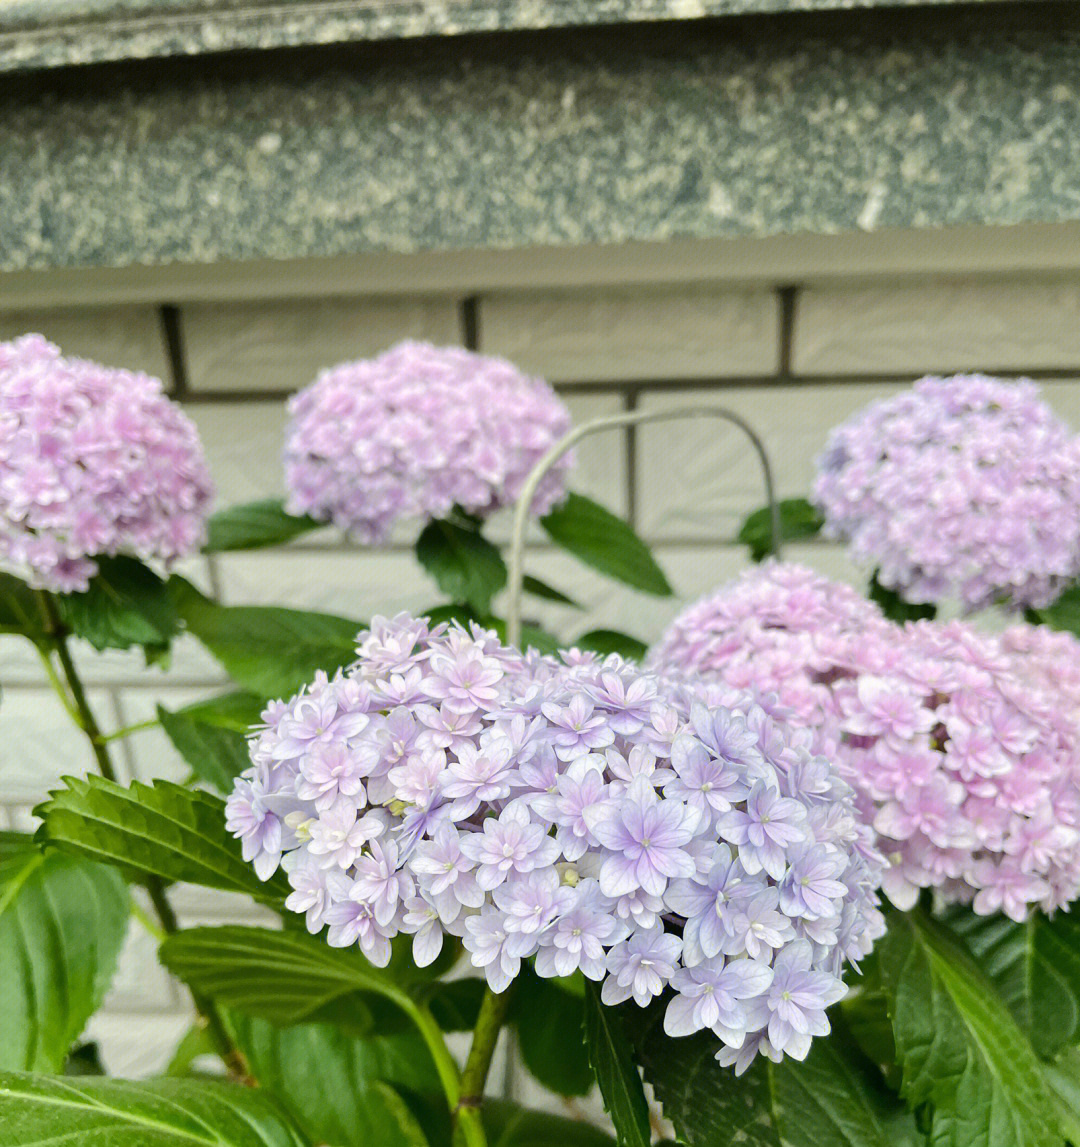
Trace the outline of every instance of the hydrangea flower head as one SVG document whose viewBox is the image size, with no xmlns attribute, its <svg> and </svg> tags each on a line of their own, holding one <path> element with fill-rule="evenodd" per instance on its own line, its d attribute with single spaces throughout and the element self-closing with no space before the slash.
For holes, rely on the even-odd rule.
<svg viewBox="0 0 1080 1147">
<path fill-rule="evenodd" d="M 1030 381 L 1010 382 L 974 375 L 920 379 L 909 391 L 872 403 L 832 431 L 818 467 L 813 496 L 823 511 L 828 535 L 846 539 L 857 562 L 877 568 L 880 582 L 914 603 L 956 598 L 970 611 L 1001 601 L 1015 608 L 1047 606 L 1080 571 L 1080 442 L 1039 397 L 1038 388 Z"/>
<path fill-rule="evenodd" d="M 0 345 L 0 563 L 26 577 L 33 586 L 59 592 L 84 591 L 98 568 L 94 557 L 122 553 L 169 562 L 201 547 L 213 489 L 195 426 L 162 392 L 161 382 L 144 374 L 105 367 L 86 360 L 67 358 L 38 334 Z"/>
<path fill-rule="evenodd" d="M 698 694 L 687 684 L 653 675 L 622 660 L 572 652 L 557 658 L 511 651 L 487 630 L 425 623 L 403 615 L 361 634 L 358 663 L 332 680 L 323 675 L 289 702 L 272 704 L 251 740 L 251 763 L 227 802 L 228 825 L 263 880 L 283 866 L 294 890 L 286 903 L 333 945 L 358 944 L 373 962 L 386 963 L 394 935 L 410 934 L 417 964 L 435 960 L 447 935 L 456 936 L 494 991 L 504 991 L 529 958 L 541 977 L 581 974 L 602 984 L 602 999 L 612 1004 L 632 998 L 643 1007 L 671 986 L 666 1025 L 676 1035 L 710 1027 L 723 1049 L 753 1048 L 736 1065 L 743 1070 L 757 1052 L 805 1056 L 811 1033 L 828 1031 L 824 1008 L 844 994 L 842 963 L 864 957 L 883 928 L 875 893 L 882 861 L 865 843 L 848 787 L 799 735 L 788 737 L 744 694 L 720 686 Z M 777 971 L 800 980 L 806 1016 L 769 1002 Z M 400 704 L 404 679 L 411 681 L 409 702 Z"/>
<path fill-rule="evenodd" d="M 859 614 L 837 609 L 804 626 L 785 624 L 769 601 L 778 568 L 752 571 L 678 618 L 649 660 L 655 669 L 694 673 L 754 692 L 781 723 L 806 729 L 857 793 L 859 807 L 889 865 L 881 886 L 898 907 L 911 908 L 921 888 L 934 888 L 944 899 L 971 903 L 979 915 L 1002 911 L 1021 921 L 1035 905 L 1050 912 L 1080 895 L 1080 710 L 1075 657 L 1080 642 L 1037 631 L 1039 627 L 1015 627 L 1000 638 L 981 635 L 962 622 L 893 624 L 869 609 Z M 789 863 L 809 884 L 788 889 L 789 902 L 812 899 L 818 882 L 829 888 L 828 865 Z M 760 624 L 747 623 L 746 605 L 760 601 Z M 708 637 L 697 643 L 687 634 L 688 618 Z"/>
<path fill-rule="evenodd" d="M 828 683 L 813 673 L 822 634 L 849 634 L 890 625 L 878 606 L 848 586 L 831 580 L 802 565 L 770 559 L 745 571 L 740 577 L 689 606 L 670 624 L 649 654 L 648 664 L 657 671 L 719 679 L 732 686 L 752 691 L 765 708 L 813 733 L 816 748 L 834 759 L 838 735 Z M 822 677 L 832 666 L 821 663 Z"/>
<path fill-rule="evenodd" d="M 504 359 L 408 340 L 371 359 L 339 365 L 320 374 L 316 381 L 290 399 L 285 451 L 285 468 L 289 511 L 332 523 L 366 543 L 383 542 L 398 519 L 441 519 L 456 507 L 481 518 L 516 501 L 533 466 L 571 427 L 567 408 L 543 380 L 524 375 Z M 574 459 L 567 454 L 549 471 L 537 492 L 532 511 L 544 515 L 565 497 L 565 475 Z"/>
</svg>

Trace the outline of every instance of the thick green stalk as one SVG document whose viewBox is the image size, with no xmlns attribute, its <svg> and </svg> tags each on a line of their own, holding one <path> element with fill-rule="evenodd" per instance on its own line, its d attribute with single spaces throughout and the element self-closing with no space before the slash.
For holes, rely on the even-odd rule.
<svg viewBox="0 0 1080 1147">
<path fill-rule="evenodd" d="M 486 1142 L 481 1120 L 480 1111 L 485 1086 L 499 1034 L 504 1024 L 510 999 L 511 988 L 497 995 L 488 987 L 484 993 L 469 1052 L 461 1079 L 461 1095 L 454 1113 L 456 1128 L 461 1134 L 464 1143 L 472 1147 L 482 1147 Z"/>
<path fill-rule="evenodd" d="M 75 722 L 90 742 L 101 775 L 115 783 L 117 775 L 110 756 L 106 737 L 102 734 L 73 661 L 67 641 L 67 633 L 50 594 L 38 591 L 51 652 L 56 652 L 67 687 L 51 673 L 50 679 L 69 712 L 73 702 Z M 193 995 L 193 1001 L 217 1051 L 232 1078 L 248 1086 L 257 1085 L 250 1074 L 245 1057 L 232 1039 L 216 1006 L 213 1001 Z M 167 897 L 164 883 L 159 877 L 147 877 L 145 886 L 164 932 L 171 935 L 179 930 L 178 920 Z M 51 666 L 51 659 L 46 653 L 46 659 Z"/>
</svg>

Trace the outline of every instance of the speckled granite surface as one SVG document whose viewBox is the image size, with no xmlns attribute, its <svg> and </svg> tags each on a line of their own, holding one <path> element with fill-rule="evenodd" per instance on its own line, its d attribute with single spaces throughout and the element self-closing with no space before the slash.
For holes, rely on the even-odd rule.
<svg viewBox="0 0 1080 1147">
<path fill-rule="evenodd" d="M 1080 27 L 973 29 L 929 24 L 884 35 L 808 36 L 805 27 L 764 37 L 687 35 L 563 38 L 561 50 L 518 42 L 513 51 L 406 52 L 291 59 L 288 67 L 187 66 L 81 77 L 60 70 L 30 86 L 10 80 L 0 91 L 0 268 L 110 265 L 662 239 L 1076 219 L 1080 210 Z"/>
<path fill-rule="evenodd" d="M 241 48 L 268 48 L 504 30 L 600 25 L 638 21 L 675 20 L 748 13 L 909 6 L 964 2 L 960 0 L 286 0 L 97 0 L 0 0 L 0 72 L 126 59 L 186 55 Z"/>
</svg>

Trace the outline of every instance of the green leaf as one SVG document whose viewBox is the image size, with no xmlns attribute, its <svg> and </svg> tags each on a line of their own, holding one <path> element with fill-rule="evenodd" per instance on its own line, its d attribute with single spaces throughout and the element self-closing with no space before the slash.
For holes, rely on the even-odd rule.
<svg viewBox="0 0 1080 1147">
<path fill-rule="evenodd" d="M 109 558 L 98 558 L 99 572 L 90 582 L 88 592 L 53 596 L 60 618 L 73 633 L 89 642 L 96 650 L 127 649 L 136 645 L 158 651 L 166 648 L 180 626 L 177 611 L 164 581 L 146 565 L 131 557 L 118 556 Z"/>
<path fill-rule="evenodd" d="M 158 952 L 162 963 L 197 994 L 207 996 L 232 1009 L 287 1025 L 311 1018 L 332 1003 L 340 1009 L 346 996 L 380 997 L 409 1012 L 413 1006 L 401 974 L 373 966 L 356 948 L 333 949 L 321 938 L 299 931 L 275 931 L 258 927 L 226 926 L 186 929 L 167 938 Z"/>
<path fill-rule="evenodd" d="M 1070 1048 L 1052 1064 L 1044 1065 L 1044 1073 L 1063 1133 L 1073 1147 L 1080 1147 L 1080 1048 Z"/>
<path fill-rule="evenodd" d="M 643 1011 L 626 1007 L 633 1042 L 646 1077 L 683 1142 L 698 1147 L 738 1143 L 750 1147 L 895 1147 L 919 1143 L 913 1122 L 877 1071 L 842 1030 L 814 1040 L 808 1058 L 800 1063 L 787 1058 L 775 1066 L 760 1056 L 742 1077 L 716 1063 L 717 1039 L 708 1031 L 684 1038 L 670 1038 L 662 1031 L 666 999 Z"/>
<path fill-rule="evenodd" d="M 800 1062 L 785 1058 L 778 1066 L 765 1062 L 758 1066 L 769 1076 L 772 1116 L 785 1147 L 912 1147 L 923 1142 L 912 1117 L 894 1093 L 888 1089 L 880 1073 L 839 1030 L 828 1037 L 816 1037 L 805 1060 Z"/>
<path fill-rule="evenodd" d="M 612 1120 L 620 1147 L 650 1147 L 651 1133 L 648 1106 L 640 1076 L 631 1054 L 621 1011 L 604 1006 L 600 998 L 599 987 L 590 981 L 586 988 L 584 1003 L 584 1038 L 589 1060 L 599 1085 L 606 1109 Z"/>
<path fill-rule="evenodd" d="M 605 656 L 611 653 L 616 653 L 628 660 L 642 661 L 647 652 L 647 645 L 638 639 L 617 631 L 605 629 L 596 629 L 583 634 L 575 640 L 574 645 L 580 648 L 594 651 Z"/>
<path fill-rule="evenodd" d="M 127 889 L 117 873 L 101 865 L 40 850 L 29 836 L 5 832 L 0 862 L 0 1070 L 60 1071 L 72 1046 L 103 999 L 111 981 L 128 924 L 130 905 Z"/>
<path fill-rule="evenodd" d="M 181 1077 L 192 1074 L 194 1062 L 203 1056 L 216 1056 L 215 1047 L 207 1029 L 199 1023 L 195 1023 L 188 1030 L 179 1042 L 164 1074 Z"/>
<path fill-rule="evenodd" d="M 260 1087 L 270 1092 L 315 1143 L 332 1143 L 340 1147 L 412 1147 L 425 1141 L 413 1117 L 396 1092 L 379 1085 L 388 1082 L 422 1092 L 438 1091 L 439 1085 L 428 1051 L 415 1031 L 361 1039 L 351 1037 L 330 1024 L 306 1024 L 279 1028 L 264 1020 L 229 1012 L 226 1020 Z"/>
<path fill-rule="evenodd" d="M 843 1024 L 858 1048 L 883 1071 L 890 1086 L 895 1090 L 899 1089 L 901 1077 L 896 1061 L 896 1050 L 885 992 L 882 985 L 876 952 L 871 952 L 861 965 L 862 976 L 853 979 L 851 992 L 840 1004 Z"/>
<path fill-rule="evenodd" d="M 755 1064 L 737 1083 L 732 1069 L 721 1069 L 714 1058 L 719 1043 L 709 1030 L 684 1038 L 670 1038 L 662 1030 L 667 1001 L 666 997 L 643 1010 L 633 1005 L 620 1009 L 636 1057 L 666 1116 L 675 1127 L 680 1142 L 696 1147 L 715 1147 L 719 1144 L 737 1143 L 746 1147 L 781 1147 L 771 1117 L 768 1075 Z"/>
<path fill-rule="evenodd" d="M 109 1079 L 75 1079 L 13 1073 L 0 1075 L 0 1147 L 50 1147 L 61 1142 L 96 1147 L 308 1147 L 309 1141 L 267 1094 L 223 1083 L 172 1078 L 157 1079 L 139 1083 Z"/>
<path fill-rule="evenodd" d="M 231 791 L 235 776 L 250 765 L 246 736 L 248 727 L 258 721 L 263 704 L 251 694 L 233 693 L 171 712 L 157 705 L 157 717 L 166 734 L 197 777 L 225 793 Z M 241 728 L 235 727 L 243 721 Z"/>
<path fill-rule="evenodd" d="M 554 543 L 602 573 L 645 592 L 660 596 L 670 596 L 673 590 L 648 548 L 627 523 L 593 501 L 581 495 L 571 493 L 565 502 L 539 521 Z"/>
<path fill-rule="evenodd" d="M 1051 1060 L 1067 1044 L 1076 1043 L 1080 1029 L 1080 922 L 1073 914 L 1058 912 L 1052 919 L 1035 912 L 1023 923 L 1016 923 L 1003 915 L 979 916 L 964 906 L 952 909 L 945 918 L 947 925 L 964 939 L 985 973 L 992 979 L 1020 1027 L 1027 1033 L 1038 1055 Z"/>
<path fill-rule="evenodd" d="M 13 575 L 0 572 L 0 634 L 15 634 L 24 636 L 38 644 L 45 639 L 46 633 L 42 611 L 34 590 Z"/>
<path fill-rule="evenodd" d="M 801 540 L 817 536 L 824 525 L 824 519 L 810 502 L 802 498 L 781 499 L 777 504 L 779 510 L 781 541 L 786 542 Z M 759 562 L 774 552 L 771 508 L 767 506 L 753 512 L 746 518 L 737 535 L 737 541 L 748 546 L 753 562 Z"/>
<path fill-rule="evenodd" d="M 250 549 L 281 545 L 305 533 L 321 528 L 326 524 L 307 516 L 296 516 L 286 513 L 282 499 L 268 499 L 230 507 L 213 514 L 208 521 L 208 539 L 203 551 L 208 553 Z"/>
<path fill-rule="evenodd" d="M 529 966 L 523 966 L 516 983 L 508 1020 L 515 1025 L 521 1057 L 529 1071 L 548 1090 L 564 1096 L 584 1096 L 592 1089 L 594 1078 L 584 1043 L 570 1035 L 581 1031 L 583 1022 L 583 1000 L 535 974 Z"/>
<path fill-rule="evenodd" d="M 936 615 L 936 605 L 921 603 L 911 603 L 904 600 L 897 591 L 888 588 L 880 584 L 876 570 L 872 577 L 868 591 L 868 597 L 878 605 L 889 619 L 899 623 L 927 619 L 933 619 Z"/>
<path fill-rule="evenodd" d="M 287 697 L 309 682 L 320 668 L 330 674 L 356 660 L 356 638 L 364 623 L 328 614 L 271 607 L 225 607 L 207 599 L 185 581 L 175 577 L 169 582 L 186 628 L 212 653 L 239 686 L 263 697 Z"/>
<path fill-rule="evenodd" d="M 1026 616 L 1030 622 L 1046 624 L 1052 628 L 1080 635 L 1080 582 L 1067 588 L 1052 605 L 1045 608 L 1028 610 Z"/>
<path fill-rule="evenodd" d="M 882 978 L 889 1001 L 899 1062 L 903 1071 L 903 1092 L 910 1106 L 933 1104 L 931 1141 L 938 1147 L 1059 1147 L 1062 1141 L 1036 1055 L 999 995 L 960 942 L 942 925 L 918 911 L 909 914 L 890 912 L 888 933 L 878 944 Z"/>
<path fill-rule="evenodd" d="M 224 802 L 218 797 L 161 780 L 150 786 L 136 781 L 128 788 L 92 774 L 84 779 L 63 777 L 66 788 L 50 792 L 50 799 L 34 811 L 45 821 L 38 833 L 43 840 L 68 853 L 115 865 L 136 881 L 152 876 L 248 894 L 269 903 L 281 902 L 290 892 L 286 878 L 280 872 L 267 882 L 259 881 L 253 867 L 242 859 L 239 842 L 226 831 Z"/>
<path fill-rule="evenodd" d="M 524 575 L 522 584 L 525 592 L 542 599 L 580 609 L 580 605 L 571 598 L 561 591 L 540 579 L 531 575 Z"/>
<path fill-rule="evenodd" d="M 435 981 L 423 992 L 421 997 L 428 1007 L 441 1030 L 446 1032 L 472 1030 L 475 1026 L 485 988 L 485 981 L 477 977 L 466 977 L 461 979 L 446 981 Z"/>
<path fill-rule="evenodd" d="M 499 550 L 482 536 L 478 528 L 446 520 L 431 520 L 419 535 L 415 548 L 417 558 L 443 591 L 452 601 L 466 604 L 479 613 L 488 613 L 493 598 L 506 584 L 507 570 Z"/>
<path fill-rule="evenodd" d="M 481 1116 L 489 1147 L 614 1147 L 614 1141 L 609 1135 L 585 1122 L 520 1107 L 512 1102 L 486 1099 L 481 1109 Z"/>
</svg>

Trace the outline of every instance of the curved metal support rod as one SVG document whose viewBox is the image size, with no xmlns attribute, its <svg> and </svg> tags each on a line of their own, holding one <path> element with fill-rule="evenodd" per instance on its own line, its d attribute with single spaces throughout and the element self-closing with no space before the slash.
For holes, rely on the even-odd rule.
<svg viewBox="0 0 1080 1147">
<path fill-rule="evenodd" d="M 530 473 L 515 505 L 508 574 L 507 643 L 518 647 L 521 639 L 524 547 L 529 511 L 540 483 L 555 463 L 579 441 L 596 433 L 654 422 L 706 417 L 718 418 L 740 428 L 750 441 L 760 460 L 771 521 L 772 553 L 779 558 L 781 549 L 781 523 L 779 507 L 775 494 L 772 470 L 763 442 L 750 425 L 739 415 L 724 407 L 700 405 L 683 407 L 667 411 L 633 411 L 596 419 L 571 430 L 540 459 Z"/>
</svg>

